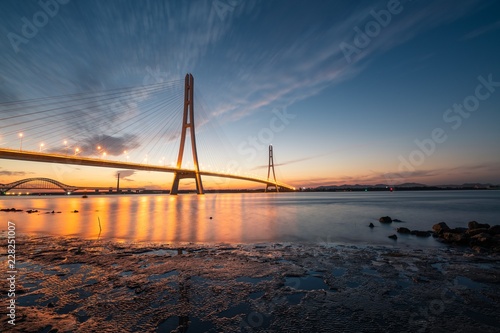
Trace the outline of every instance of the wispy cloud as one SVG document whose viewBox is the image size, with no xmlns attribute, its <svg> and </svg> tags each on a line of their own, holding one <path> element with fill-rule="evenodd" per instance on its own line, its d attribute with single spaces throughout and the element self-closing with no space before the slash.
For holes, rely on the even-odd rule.
<svg viewBox="0 0 500 333">
<path fill-rule="evenodd" d="M 482 27 L 472 31 L 464 35 L 463 39 L 466 40 L 475 38 L 487 33 L 500 29 L 500 20 L 496 22 Z"/>
<path fill-rule="evenodd" d="M 135 170 L 118 170 L 120 171 L 116 171 L 114 175 L 116 177 L 118 177 L 118 173 L 120 176 L 120 180 L 131 182 L 136 181 L 130 178 L 132 176 L 137 173 L 136 172 Z"/>
<path fill-rule="evenodd" d="M 341 42 L 352 42 L 355 34 L 353 28 L 357 26 L 361 27 L 372 17 L 368 15 L 372 9 L 382 9 L 386 2 L 379 2 L 380 6 L 372 5 L 354 8 L 343 8 L 348 15 L 331 19 L 331 26 L 327 29 L 316 29 L 306 25 L 300 33 L 294 34 L 284 30 L 277 39 L 276 34 L 271 34 L 275 45 L 268 48 L 262 46 L 267 42 L 266 36 L 261 36 L 262 40 L 237 40 L 232 48 L 227 51 L 227 58 L 235 62 L 236 77 L 229 81 L 231 85 L 227 87 L 231 98 L 220 101 L 214 111 L 214 115 L 226 114 L 226 119 L 234 121 L 263 110 L 270 110 L 274 107 L 290 105 L 318 94 L 331 85 L 336 84 L 354 77 L 364 70 L 368 63 L 374 56 L 384 53 L 437 26 L 451 22 L 468 14 L 470 9 L 477 4 L 478 0 L 457 3 L 456 1 L 447 0 L 436 2 L 404 2 L 404 9 L 401 14 L 392 17 L 392 22 L 377 35 L 366 48 L 362 50 L 353 63 L 347 63 L 339 46 Z M 249 49 L 267 50 L 246 54 L 240 51 Z M 300 27 L 303 22 L 299 21 L 295 23 Z M 261 24 L 266 25 L 265 19 Z M 248 47 L 254 43 L 255 47 Z M 227 65 L 232 68 L 231 62 Z"/>
<path fill-rule="evenodd" d="M 126 134 L 122 136 L 96 135 L 91 135 L 83 138 L 76 144 L 82 155 L 88 156 L 97 155 L 104 153 L 109 156 L 117 156 L 122 155 L 125 151 L 129 151 L 141 147 L 137 136 L 132 134 Z M 61 148 L 56 148 L 49 150 L 51 152 L 64 154 L 68 151 L 62 146 Z M 98 147 L 102 147 L 99 150 Z"/>
<path fill-rule="evenodd" d="M 4 170 L 0 170 L 0 176 L 15 176 L 22 177 L 27 176 L 31 174 L 33 174 L 33 172 L 16 171 Z"/>
</svg>

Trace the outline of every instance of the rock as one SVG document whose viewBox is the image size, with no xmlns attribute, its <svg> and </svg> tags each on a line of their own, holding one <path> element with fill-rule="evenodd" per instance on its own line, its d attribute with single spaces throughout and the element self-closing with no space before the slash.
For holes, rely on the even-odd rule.
<svg viewBox="0 0 500 333">
<path fill-rule="evenodd" d="M 500 235 L 500 225 L 494 225 L 496 226 L 491 226 L 488 231 L 492 235 Z"/>
<path fill-rule="evenodd" d="M 7 208 L 5 209 L 0 209 L 0 211 L 7 212 L 21 212 L 22 210 L 14 208 Z"/>
<path fill-rule="evenodd" d="M 492 236 L 488 233 L 481 233 L 471 237 L 471 244 L 474 245 L 488 245 L 492 239 Z"/>
<path fill-rule="evenodd" d="M 398 229 L 397 227 L 397 232 L 403 234 L 409 234 L 412 232 L 407 228 L 403 227 L 399 227 Z"/>
<path fill-rule="evenodd" d="M 450 230 L 450 229 L 445 222 L 440 222 L 440 223 L 433 225 L 432 229 L 438 234 L 441 234 L 446 231 Z"/>
<path fill-rule="evenodd" d="M 397 238 L 397 235 L 394 234 L 387 237 L 390 238 L 394 240 L 397 240 L 398 236 Z"/>
<path fill-rule="evenodd" d="M 384 223 L 392 223 L 392 221 L 391 217 L 387 216 L 383 216 L 385 217 L 380 217 L 379 220 L 379 222 Z"/>
<path fill-rule="evenodd" d="M 431 232 L 427 231 L 412 230 L 411 233 L 411 234 L 416 236 L 419 237 L 429 237 L 431 236 Z"/>
<path fill-rule="evenodd" d="M 374 228 L 374 224 L 372 223 L 370 223 L 369 226 L 370 228 Z"/>
<path fill-rule="evenodd" d="M 391 221 L 396 222 L 404 222 L 398 219 L 394 219 Z"/>
<path fill-rule="evenodd" d="M 462 234 L 466 233 L 468 229 L 466 228 L 460 227 L 456 227 L 458 228 L 454 228 L 447 231 L 448 232 L 453 233 Z"/>
<path fill-rule="evenodd" d="M 473 229 L 486 228 L 486 229 L 490 228 L 490 225 L 488 224 L 482 224 L 475 221 L 471 221 L 468 223 L 468 227 L 469 229 Z"/>
<path fill-rule="evenodd" d="M 488 252 L 489 251 L 485 248 L 480 246 L 474 246 L 473 245 L 472 250 L 475 252 L 479 254 L 484 254 Z"/>
<path fill-rule="evenodd" d="M 476 229 L 468 229 L 465 233 L 471 237 L 481 233 L 488 232 L 489 234 L 489 229 L 483 228 L 480 228 Z"/>
<path fill-rule="evenodd" d="M 452 243 L 462 245 L 464 245 L 468 243 L 468 236 L 464 233 L 463 233 L 444 232 L 441 237 L 444 241 L 448 243 Z"/>
</svg>

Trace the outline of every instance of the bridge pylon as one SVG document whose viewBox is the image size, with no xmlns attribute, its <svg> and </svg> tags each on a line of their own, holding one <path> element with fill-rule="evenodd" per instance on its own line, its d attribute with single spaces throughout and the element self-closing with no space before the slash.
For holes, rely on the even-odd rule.
<svg viewBox="0 0 500 333">
<path fill-rule="evenodd" d="M 269 145 L 269 157 L 268 170 L 267 181 L 270 181 L 270 177 L 271 171 L 272 170 L 273 179 L 274 181 L 274 185 L 276 192 L 279 192 L 279 187 L 277 183 L 274 166 L 273 150 L 273 146 L 271 145 Z M 274 186 L 267 182 L 265 192 L 268 192 L 269 188 Z"/>
<path fill-rule="evenodd" d="M 177 168 L 181 170 L 184 152 L 184 148 L 186 139 L 187 130 L 189 128 L 194 167 L 194 171 L 176 171 L 174 174 L 174 178 L 170 193 L 172 195 L 178 195 L 179 179 L 194 178 L 196 182 L 196 186 L 197 194 L 204 194 L 204 192 L 199 167 L 196 144 L 195 134 L 194 111 L 194 79 L 192 74 L 186 74 L 185 81 L 184 108 L 180 147 L 177 162 Z"/>
</svg>

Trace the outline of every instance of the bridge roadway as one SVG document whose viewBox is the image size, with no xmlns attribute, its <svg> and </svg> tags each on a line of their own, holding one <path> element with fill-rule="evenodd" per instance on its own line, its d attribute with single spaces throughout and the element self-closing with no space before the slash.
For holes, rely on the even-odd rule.
<svg viewBox="0 0 500 333">
<path fill-rule="evenodd" d="M 195 172 L 193 169 L 180 169 L 173 167 L 157 166 L 137 163 L 116 161 L 68 155 L 44 153 L 28 151 L 23 151 L 0 148 L 0 159 L 20 160 L 38 162 L 65 164 L 112 168 L 120 168 L 124 169 L 175 173 L 176 172 L 191 174 Z M 217 172 L 205 171 L 200 170 L 199 174 L 203 176 L 209 176 L 234 179 L 262 183 L 262 184 L 277 185 L 282 188 L 294 191 L 295 187 L 279 182 L 275 183 L 264 179 Z"/>
</svg>

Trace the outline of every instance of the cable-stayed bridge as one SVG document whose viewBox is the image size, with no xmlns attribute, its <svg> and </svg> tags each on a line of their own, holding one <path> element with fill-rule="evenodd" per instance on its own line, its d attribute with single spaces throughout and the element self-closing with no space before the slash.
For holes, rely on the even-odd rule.
<svg viewBox="0 0 500 333">
<path fill-rule="evenodd" d="M 205 132 L 215 131 L 209 125 L 208 119 L 201 119 L 201 124 L 195 128 L 194 105 L 194 79 L 191 74 L 187 74 L 184 81 L 184 94 L 179 88 L 182 80 L 166 82 L 138 88 L 125 88 L 102 92 L 76 94 L 4 103 L 0 104 L 0 133 L 12 136 L 16 134 L 19 141 L 19 148 L 0 148 L 0 159 L 5 159 L 110 168 L 174 173 L 170 194 L 178 194 L 180 179 L 195 179 L 197 194 L 204 194 L 202 178 L 206 176 L 240 180 L 261 183 L 276 190 L 296 190 L 293 186 L 277 181 L 274 172 L 274 164 L 270 158 L 267 178 L 263 178 L 235 173 L 224 169 L 216 171 L 204 168 L 199 162 L 197 144 L 201 142 L 202 150 L 207 151 L 208 142 L 196 140 L 197 131 L 201 126 Z M 38 151 L 26 150 L 27 132 L 43 141 L 37 145 Z M 186 145 L 191 147 L 193 165 L 183 166 L 183 159 Z M 177 159 L 167 166 L 165 155 L 173 156 L 178 148 Z M 130 156 L 134 154 L 146 157 L 140 162 L 131 161 Z M 217 157 L 204 154 L 213 166 Z M 118 156 L 123 160 L 112 160 L 111 156 Z M 176 116 L 182 114 L 181 124 Z M 269 177 L 272 168 L 273 179 Z M 179 103 L 183 95 L 183 103 Z M 154 160 L 159 163 L 150 163 Z"/>
</svg>

